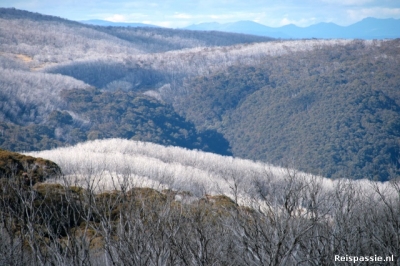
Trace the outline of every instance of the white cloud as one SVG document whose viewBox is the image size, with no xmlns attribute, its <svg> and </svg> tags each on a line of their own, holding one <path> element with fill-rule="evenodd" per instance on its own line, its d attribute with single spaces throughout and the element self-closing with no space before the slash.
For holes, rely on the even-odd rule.
<svg viewBox="0 0 400 266">
<path fill-rule="evenodd" d="M 133 13 L 129 14 L 119 14 L 105 15 L 101 15 L 100 18 L 108 21 L 117 22 L 141 22 L 144 20 L 149 19 L 149 16 L 145 15 L 147 14 L 136 13 Z"/>
<path fill-rule="evenodd" d="M 127 19 L 125 15 L 117 14 L 115 14 L 111 16 L 105 18 L 105 20 L 115 22 L 123 22 L 127 21 Z"/>
<path fill-rule="evenodd" d="M 191 19 L 195 16 L 189 14 L 181 13 L 176 13 L 170 17 L 173 17 L 171 18 L 182 19 Z"/>
<path fill-rule="evenodd" d="M 177 28 L 184 27 L 190 24 L 190 22 L 188 21 L 149 21 L 147 22 L 143 22 L 143 23 L 155 25 L 168 28 Z"/>
</svg>

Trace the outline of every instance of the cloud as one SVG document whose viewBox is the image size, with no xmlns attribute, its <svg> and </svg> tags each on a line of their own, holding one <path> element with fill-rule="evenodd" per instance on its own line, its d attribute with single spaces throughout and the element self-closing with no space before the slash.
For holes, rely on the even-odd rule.
<svg viewBox="0 0 400 266">
<path fill-rule="evenodd" d="M 124 15 L 119 14 L 115 14 L 109 17 L 107 17 L 104 19 L 110 21 L 115 22 L 123 22 L 127 21 L 127 17 Z"/>
<path fill-rule="evenodd" d="M 182 13 L 177 13 L 171 16 L 172 18 L 181 19 L 193 19 L 194 17 L 193 15 Z"/>
<path fill-rule="evenodd" d="M 144 20 L 149 19 L 149 16 L 144 14 L 138 13 L 133 13 L 129 14 L 117 14 L 105 15 L 101 16 L 101 19 L 114 22 L 140 22 Z"/>
</svg>

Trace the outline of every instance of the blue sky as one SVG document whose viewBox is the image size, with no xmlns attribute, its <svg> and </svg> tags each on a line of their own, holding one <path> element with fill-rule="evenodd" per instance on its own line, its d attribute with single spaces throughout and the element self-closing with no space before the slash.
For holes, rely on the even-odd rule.
<svg viewBox="0 0 400 266">
<path fill-rule="evenodd" d="M 74 20 L 102 19 L 117 22 L 138 22 L 174 28 L 186 26 L 203 22 L 215 22 L 224 23 L 242 20 L 249 20 L 273 27 L 277 27 L 289 24 L 294 24 L 298 26 L 307 26 L 321 22 L 331 22 L 344 26 L 357 22 L 367 17 L 386 18 L 400 18 L 400 0 L 394 0 L 228 0 L 197 0 L 193 1 L 185 0 L 160 0 L 152 1 L 116 0 L 112 1 L 104 0 L 0 0 L 0 7 L 11 7 Z"/>
</svg>

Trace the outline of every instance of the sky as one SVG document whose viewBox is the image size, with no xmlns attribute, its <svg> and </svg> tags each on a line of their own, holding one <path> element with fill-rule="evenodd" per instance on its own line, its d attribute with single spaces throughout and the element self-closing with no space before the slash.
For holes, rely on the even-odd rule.
<svg viewBox="0 0 400 266">
<path fill-rule="evenodd" d="M 178 28 L 200 23 L 209 22 L 225 23 L 246 20 L 250 20 L 271 27 L 278 27 L 289 24 L 293 24 L 303 27 L 322 22 L 332 22 L 342 26 L 350 25 L 367 17 L 400 19 L 400 0 L 228 0 L 143 0 L 49 0 L 0 0 L 0 7 L 10 7 L 79 21 L 82 20 L 99 19 L 117 22 L 137 22 L 173 28 Z"/>
</svg>

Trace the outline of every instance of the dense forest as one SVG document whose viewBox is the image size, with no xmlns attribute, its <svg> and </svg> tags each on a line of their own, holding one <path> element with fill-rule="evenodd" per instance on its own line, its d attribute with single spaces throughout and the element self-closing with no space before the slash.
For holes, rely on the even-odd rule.
<svg viewBox="0 0 400 266">
<path fill-rule="evenodd" d="M 63 19 L 19 10 L 1 8 L 0 13 L 0 87 L 0 147 L 15 151 L 48 149 L 98 138 L 121 137 L 214 152 L 267 162 L 333 178 L 340 178 L 390 180 L 400 174 L 399 151 L 399 40 L 277 40 L 249 35 L 156 28 L 106 27 L 81 24 Z"/>
<path fill-rule="evenodd" d="M 27 151 L 48 149 L 77 143 L 88 140 L 117 137 L 154 142 L 166 145 L 178 146 L 219 153 L 227 155 L 231 154 L 229 144 L 220 133 L 211 130 L 197 131 L 193 123 L 187 121 L 181 116 L 176 113 L 170 105 L 163 104 L 151 97 L 141 94 L 121 91 L 111 92 L 103 92 L 95 88 L 77 89 L 64 90 L 60 92 L 60 104 L 64 105 L 65 110 L 52 110 L 42 123 L 26 125 L 26 121 L 22 121 L 23 115 L 17 122 L 18 116 L 9 123 L 0 123 L 1 132 L 0 143 L 3 148 L 11 150 L 22 150 Z M 7 118 L 13 118 L 9 114 Z"/>
<path fill-rule="evenodd" d="M 249 66 L 233 66 L 207 76 L 193 78 L 185 83 L 185 87 L 193 92 L 186 97 L 181 98 L 176 106 L 181 109 L 183 114 L 201 128 L 212 128 L 222 132 L 232 145 L 232 151 L 236 156 L 261 160 L 283 165 L 288 164 L 305 171 L 330 177 L 343 177 L 362 178 L 386 180 L 399 175 L 400 145 L 400 100 L 399 87 L 400 81 L 399 40 L 376 44 L 356 41 L 348 45 L 339 45 L 332 47 L 322 47 L 312 52 L 299 52 L 276 57 L 266 57 L 263 62 Z"/>
</svg>

